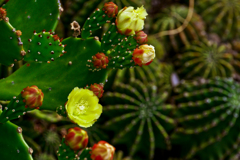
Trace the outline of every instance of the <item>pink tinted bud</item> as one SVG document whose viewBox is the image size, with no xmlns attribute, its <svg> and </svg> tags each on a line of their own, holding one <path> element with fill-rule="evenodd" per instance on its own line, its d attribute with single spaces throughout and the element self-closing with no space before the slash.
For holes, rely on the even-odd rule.
<svg viewBox="0 0 240 160">
<path fill-rule="evenodd" d="M 90 152 L 91 154 L 91 159 L 94 160 L 113 160 L 114 152 L 115 152 L 115 148 L 111 145 L 108 143 L 104 141 L 100 141 L 96 144 L 94 144 L 93 148 L 92 146 L 92 151 Z"/>
<path fill-rule="evenodd" d="M 148 39 L 147 38 L 147 34 L 142 31 L 137 31 L 135 34 L 134 39 L 138 42 L 136 43 L 142 44 L 147 43 Z"/>
<path fill-rule="evenodd" d="M 99 68 L 104 68 L 104 70 L 107 66 L 109 62 L 108 57 L 103 53 L 97 53 L 94 57 L 93 55 L 92 62 L 94 65 L 94 67 Z"/>
<path fill-rule="evenodd" d="M 103 94 L 104 90 L 103 91 L 103 86 L 99 84 L 95 83 L 94 84 L 90 86 L 90 90 L 94 92 L 95 95 L 99 98 L 101 98 Z"/>
<path fill-rule="evenodd" d="M 34 85 L 30 87 L 29 86 L 23 89 L 23 91 L 21 93 L 23 100 L 23 102 L 27 105 L 24 107 L 28 108 L 26 107 L 32 108 L 39 109 L 39 108 L 42 104 L 44 96 L 44 95 L 41 89 L 40 89 L 36 86 Z"/>
<path fill-rule="evenodd" d="M 0 7 L 0 20 L 6 18 L 7 12 L 5 11 L 7 10 Z"/>
<path fill-rule="evenodd" d="M 105 2 L 103 9 L 102 10 L 110 17 L 116 17 L 116 16 L 118 13 L 118 7 L 115 3 L 111 2 L 107 2 L 106 4 Z"/>
<path fill-rule="evenodd" d="M 68 132 L 65 138 L 65 144 L 69 146 L 71 149 L 76 151 L 79 150 L 86 148 L 86 147 L 88 143 L 88 135 L 86 131 L 78 127 L 76 127 L 68 129 Z"/>
</svg>

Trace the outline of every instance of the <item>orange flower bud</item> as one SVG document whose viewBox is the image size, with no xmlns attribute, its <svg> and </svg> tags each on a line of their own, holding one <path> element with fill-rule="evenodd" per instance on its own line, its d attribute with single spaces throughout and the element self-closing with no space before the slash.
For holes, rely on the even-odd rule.
<svg viewBox="0 0 240 160">
<path fill-rule="evenodd" d="M 106 68 L 109 62 L 108 57 L 103 53 L 97 53 L 96 55 L 92 57 L 92 62 L 94 65 L 94 67 L 99 68 Z"/>
<path fill-rule="evenodd" d="M 0 7 L 0 20 L 6 18 L 7 12 L 5 11 L 7 10 Z"/>
<path fill-rule="evenodd" d="M 103 91 L 103 86 L 99 84 L 95 83 L 94 84 L 90 86 L 90 90 L 94 92 L 95 95 L 99 98 L 101 98 L 103 94 L 104 90 Z"/>
<path fill-rule="evenodd" d="M 86 147 L 88 143 L 88 135 L 86 131 L 78 127 L 76 127 L 68 129 L 68 132 L 65 138 L 65 144 L 69 146 L 71 149 L 76 151 L 79 150 L 86 148 Z"/>
<path fill-rule="evenodd" d="M 24 98 L 23 102 L 27 105 L 24 107 L 36 108 L 34 109 L 39 109 L 39 108 L 42 104 L 44 96 L 44 95 L 41 89 L 40 89 L 36 86 L 34 85 L 30 87 L 29 86 L 23 89 L 23 91 L 21 93 L 23 100 Z"/>
<path fill-rule="evenodd" d="M 144 44 L 139 47 L 139 49 L 137 48 L 134 50 L 132 59 L 134 60 L 135 64 L 136 64 L 140 66 L 144 65 L 148 65 L 152 62 L 155 57 L 155 50 L 153 46 L 151 45 Z"/>
<path fill-rule="evenodd" d="M 137 31 L 134 37 L 134 39 L 138 42 L 136 43 L 142 44 L 147 43 L 148 39 L 147 38 L 147 34 L 142 31 Z"/>
<path fill-rule="evenodd" d="M 91 154 L 91 159 L 94 160 L 113 160 L 114 152 L 115 152 L 115 148 L 111 145 L 108 143 L 104 141 L 100 141 L 96 144 L 94 144 L 93 148 L 92 146 L 92 151 L 90 152 Z"/>
<path fill-rule="evenodd" d="M 109 3 L 105 3 L 103 9 L 102 10 L 110 17 L 116 17 L 116 16 L 118 12 L 118 7 L 115 3 L 111 2 L 107 2 Z"/>
</svg>

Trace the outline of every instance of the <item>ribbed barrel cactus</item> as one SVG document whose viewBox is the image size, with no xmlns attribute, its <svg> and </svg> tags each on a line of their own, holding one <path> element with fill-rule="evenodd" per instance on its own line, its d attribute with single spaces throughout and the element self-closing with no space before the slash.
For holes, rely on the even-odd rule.
<svg viewBox="0 0 240 160">
<path fill-rule="evenodd" d="M 211 78 L 216 76 L 223 77 L 230 77 L 232 74 L 234 70 L 233 65 L 232 67 L 231 61 L 233 58 L 232 54 L 227 51 L 224 45 L 222 45 L 218 46 L 217 44 L 206 41 L 207 42 L 195 42 L 191 45 L 188 47 L 186 47 L 185 51 L 177 56 L 177 60 L 175 62 L 177 70 L 180 76 L 180 78 L 191 79 L 198 77 L 207 78 Z"/>
<path fill-rule="evenodd" d="M 121 144 L 127 147 L 130 151 L 130 156 L 137 158 L 139 153 L 144 154 L 145 159 L 153 159 L 155 153 L 154 151 L 156 147 L 166 149 L 170 149 L 171 147 L 169 132 L 175 126 L 175 122 L 169 115 L 174 108 L 172 105 L 165 103 L 168 94 L 166 92 L 162 92 L 158 93 L 158 88 L 155 83 L 151 84 L 144 84 L 140 81 L 136 79 L 128 84 L 118 83 L 115 88 L 114 92 L 109 92 L 105 93 L 104 97 L 104 102 L 107 104 L 104 108 L 103 115 L 110 119 L 105 124 L 106 129 L 114 131 L 114 135 L 113 144 Z M 140 147 L 144 145 L 144 148 Z"/>
<path fill-rule="evenodd" d="M 240 1 L 238 0 L 199 0 L 196 5 L 196 9 L 200 15 L 202 15 L 203 18 L 207 25 L 208 30 L 211 32 L 217 33 L 222 38 L 226 40 L 227 39 L 235 38 L 239 37 L 240 33 L 239 25 L 240 23 L 239 17 L 240 13 Z"/>
<path fill-rule="evenodd" d="M 239 150 L 240 137 L 239 130 L 239 107 L 240 99 L 239 101 L 240 85 L 232 80 L 231 78 L 212 78 L 210 79 L 202 79 L 189 82 L 183 82 L 182 84 L 175 88 L 175 99 L 177 108 L 175 116 L 178 126 L 171 137 L 174 144 L 181 146 L 181 151 L 180 151 L 182 158 L 187 159 L 209 160 L 222 159 L 232 159 Z"/>
</svg>

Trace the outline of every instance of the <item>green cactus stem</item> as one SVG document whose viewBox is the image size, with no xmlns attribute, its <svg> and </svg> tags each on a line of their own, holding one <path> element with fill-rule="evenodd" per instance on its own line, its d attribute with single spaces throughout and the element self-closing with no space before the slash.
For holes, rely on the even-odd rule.
<svg viewBox="0 0 240 160">
<path fill-rule="evenodd" d="M 3 20 L 0 19 L 0 30 L 2 31 L 0 37 L 1 41 L 0 46 L 0 63 L 5 65 L 8 66 L 12 65 L 13 66 L 15 62 L 23 58 L 21 57 L 24 56 L 26 52 L 23 49 L 23 43 L 22 43 L 20 31 L 15 29 L 9 22 L 9 18 L 7 17 Z M 2 9 L 1 7 L 0 9 Z"/>
<path fill-rule="evenodd" d="M 58 160 L 65 160 L 69 159 L 74 160 L 80 159 L 77 154 L 76 154 L 74 150 L 73 150 L 68 146 L 65 144 L 65 138 L 63 138 L 61 144 L 59 146 L 59 150 L 57 152 Z"/>
<path fill-rule="evenodd" d="M 44 99 L 43 104 L 40 109 L 54 110 L 55 111 L 57 107 L 63 106 L 67 100 L 68 95 L 74 87 L 78 86 L 80 88 L 96 83 L 100 84 L 105 82 L 107 75 L 107 70 L 102 70 L 98 72 L 90 72 L 86 66 L 87 60 L 98 52 L 100 51 L 100 42 L 92 38 L 85 40 L 78 38 L 67 38 L 61 42 L 68 45 L 64 48 L 67 52 L 64 56 L 57 58 L 54 62 L 50 63 L 36 63 L 34 62 L 26 64 L 19 69 L 10 76 L 4 79 L 0 80 L 1 91 L 0 95 L 0 99 L 5 100 L 10 100 L 14 96 L 18 95 L 19 92 L 26 86 L 32 85 L 36 85 L 41 88 L 44 93 Z M 26 75 L 28 76 L 21 76 Z"/>
<path fill-rule="evenodd" d="M 113 143 L 123 144 L 129 148 L 130 152 L 130 156 L 137 156 L 139 152 L 144 153 L 147 159 L 153 159 L 154 155 L 154 151 L 156 147 L 167 149 L 171 148 L 170 138 L 168 132 L 170 130 L 175 126 L 174 120 L 168 116 L 170 110 L 174 110 L 174 106 L 168 104 L 164 104 L 165 99 L 167 98 L 168 93 L 157 93 L 157 87 L 155 84 L 151 84 L 145 85 L 138 80 L 136 80 L 128 84 L 117 83 L 116 87 L 115 92 L 108 92 L 104 94 L 104 102 L 108 105 L 104 107 L 103 116 L 107 116 L 109 120 L 105 124 L 105 128 L 109 130 L 113 130 L 115 132 L 114 136 Z M 144 143 L 144 148 L 140 147 Z M 147 143 L 147 149 L 145 148 Z"/>
<path fill-rule="evenodd" d="M 238 151 L 237 147 L 240 143 L 239 124 L 240 120 L 239 115 L 240 108 L 239 107 L 240 102 L 239 97 L 240 89 L 240 85 L 231 79 L 221 78 L 215 78 L 211 79 L 202 79 L 191 82 L 184 82 L 174 90 L 176 94 L 175 100 L 178 107 L 176 111 L 175 116 L 179 125 L 172 136 L 173 143 L 181 146 L 182 150 L 180 151 L 181 155 L 184 159 L 193 159 L 195 158 L 199 160 L 214 159 L 231 159 L 230 157 L 234 156 Z"/>
<path fill-rule="evenodd" d="M 0 131 L 1 129 L 0 136 L 1 137 L 0 144 L 0 151 L 1 159 L 8 160 L 16 160 L 16 156 L 18 160 L 33 160 L 32 155 L 33 151 L 27 144 L 24 140 L 22 134 L 22 128 L 17 126 L 14 124 L 10 122 L 6 122 L 8 123 L 0 123 Z M 0 113 L 1 115 L 1 110 Z"/>
<path fill-rule="evenodd" d="M 43 30 L 42 33 L 38 33 L 38 35 L 35 31 L 33 36 L 30 40 L 29 38 L 29 46 L 27 52 L 27 53 L 24 58 L 24 60 L 29 62 L 34 61 L 40 63 L 53 61 L 57 58 L 61 56 L 67 52 L 64 51 L 64 47 L 65 47 L 61 42 L 61 41 L 57 35 L 52 35 L 52 32 L 45 32 L 45 30 Z"/>
<path fill-rule="evenodd" d="M 53 1 L 45 0 L 25 0 L 27 1 L 19 0 L 13 0 L 15 1 L 10 1 L 3 7 L 6 8 L 8 14 L 7 14 L 13 26 L 17 27 L 17 29 L 21 30 L 23 34 L 22 37 L 22 43 L 23 41 L 25 52 L 27 49 L 28 45 L 28 39 L 32 37 L 32 33 L 35 31 L 38 33 L 45 29 L 46 31 L 50 30 L 54 31 L 57 25 L 58 19 L 60 17 L 60 13 L 59 9 L 61 8 L 61 5 L 59 0 L 51 0 Z"/>
<path fill-rule="evenodd" d="M 208 30 L 211 32 L 217 33 L 222 38 L 226 40 L 227 39 L 235 38 L 239 37 L 240 33 L 240 22 L 239 18 L 240 14 L 240 1 L 238 0 L 210 0 L 212 1 L 204 0 L 199 0 L 196 5 L 196 9 L 202 16 L 204 20 L 208 26 Z"/>
<path fill-rule="evenodd" d="M 178 55 L 178 59 L 175 64 L 176 64 L 176 68 L 180 68 L 177 70 L 181 78 L 185 78 L 189 79 L 198 77 L 209 78 L 217 76 L 222 77 L 229 77 L 232 75 L 233 71 L 233 67 L 230 62 L 231 62 L 232 58 L 232 54 L 228 53 L 227 53 L 226 49 L 223 45 L 219 46 L 216 44 L 208 42 L 197 42 L 197 43 L 190 45 L 192 46 L 187 47 L 184 54 Z"/>
</svg>

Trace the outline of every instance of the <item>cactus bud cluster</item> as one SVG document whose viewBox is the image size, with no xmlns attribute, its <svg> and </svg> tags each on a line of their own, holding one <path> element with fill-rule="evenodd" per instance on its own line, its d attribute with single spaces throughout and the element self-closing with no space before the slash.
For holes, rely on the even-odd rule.
<svg viewBox="0 0 240 160">
<path fill-rule="evenodd" d="M 107 56 L 103 53 L 98 53 L 92 57 L 92 62 L 94 66 L 94 67 L 98 68 L 102 68 L 100 69 L 104 68 L 104 70 L 107 66 L 109 62 L 108 57 L 109 56 Z"/>
</svg>

